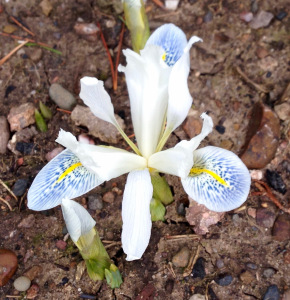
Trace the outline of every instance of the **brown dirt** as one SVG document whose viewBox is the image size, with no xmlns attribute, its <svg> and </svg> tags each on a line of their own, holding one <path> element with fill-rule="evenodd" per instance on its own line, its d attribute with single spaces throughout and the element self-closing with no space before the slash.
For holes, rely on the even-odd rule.
<svg viewBox="0 0 290 300">
<path fill-rule="evenodd" d="M 283 255 L 290 250 L 289 240 L 278 242 L 272 238 L 270 229 L 258 226 L 245 209 L 237 213 L 227 213 L 223 220 L 210 228 L 210 232 L 199 241 L 186 239 L 177 242 L 164 239 L 165 235 L 183 235 L 195 233 L 183 217 L 177 215 L 176 206 L 187 198 L 178 179 L 168 176 L 168 180 L 174 192 L 175 201 L 168 209 L 165 222 L 154 222 L 150 244 L 142 259 L 128 263 L 119 245 L 109 248 L 109 254 L 121 271 L 124 282 L 120 288 L 112 291 L 105 282 L 93 283 L 85 272 L 80 281 L 75 280 L 76 265 L 82 260 L 71 240 L 64 252 L 55 247 L 56 241 L 64 238 L 64 222 L 59 207 L 45 212 L 33 212 L 27 208 L 25 195 L 21 207 L 11 198 L 12 212 L 0 202 L 0 248 L 12 249 L 18 256 L 19 266 L 13 280 L 33 266 L 38 265 L 44 269 L 34 280 L 41 288 L 36 299 L 78 299 L 81 293 L 96 295 L 98 299 L 134 299 L 143 291 L 144 299 L 189 299 L 191 295 L 197 293 L 211 295 L 208 299 L 262 299 L 268 286 L 276 283 L 281 293 L 290 287 L 289 266 L 284 262 Z M 230 145 L 232 152 L 239 153 L 244 142 L 249 112 L 254 103 L 261 101 L 272 106 L 279 100 L 289 81 L 289 40 L 286 36 L 289 15 L 281 21 L 274 18 L 269 27 L 255 30 L 241 20 L 238 14 L 251 9 L 251 1 L 201 1 L 182 0 L 176 12 L 168 12 L 159 8 L 150 0 L 147 5 L 151 9 L 148 14 L 150 26 L 152 30 L 165 23 L 171 22 L 181 27 L 188 37 L 198 35 L 205 41 L 193 49 L 189 87 L 194 100 L 194 108 L 200 113 L 208 110 L 215 124 L 223 125 L 226 129 L 223 135 L 215 130 L 201 145 Z M 38 1 L 29 0 L 17 1 L 2 1 L 4 10 L 0 14 L 1 28 L 9 23 L 9 15 L 18 16 L 36 35 L 38 40 L 48 44 L 62 52 L 62 57 L 44 49 L 40 62 L 33 62 L 30 57 L 36 47 L 25 47 L 0 67 L 0 107 L 1 115 L 7 116 L 11 108 L 27 102 L 37 103 L 41 100 L 53 110 L 53 118 L 48 124 L 48 132 L 39 134 L 32 139 L 39 149 L 34 155 L 23 156 L 24 162 L 19 168 L 16 163 L 18 157 L 11 152 L 0 156 L 0 178 L 11 186 L 20 178 L 27 178 L 31 181 L 46 162 L 45 154 L 58 146 L 54 141 L 61 127 L 77 135 L 88 130 L 75 126 L 69 115 L 58 111 L 48 95 L 48 88 L 52 82 L 57 82 L 76 95 L 79 93 L 79 79 L 86 75 L 105 80 L 111 76 L 106 53 L 100 40 L 91 43 L 75 33 L 73 28 L 78 18 L 82 18 L 85 22 L 100 22 L 110 49 L 116 54 L 121 26 L 117 1 L 89 1 L 81 0 L 69 1 L 49 0 L 54 8 L 48 17 L 43 14 Z M 116 196 L 115 203 L 105 203 L 102 211 L 92 213 L 101 237 L 120 242 L 122 195 Z M 169 267 L 173 255 L 185 245 L 195 254 L 198 244 L 201 248 L 199 256 L 205 259 L 206 276 L 203 280 L 190 276 L 183 278 L 181 269 Z M 109 90 L 115 110 L 125 121 L 128 135 L 133 133 L 127 92 L 124 77 L 120 74 L 118 91 Z M 285 182 L 289 182 L 289 174 L 281 166 L 281 162 L 290 158 L 287 150 L 289 135 L 289 122 L 285 121 L 281 123 L 280 145 L 274 159 L 266 168 L 280 171 Z M 279 11 L 287 9 L 287 0 L 269 1 L 257 1 L 260 10 L 271 11 L 275 16 Z M 126 175 L 97 187 L 91 194 L 98 193 L 103 195 L 116 185 L 120 190 L 124 189 Z M 0 35 L 0 57 L 2 58 L 16 46 L 16 41 Z M 240 67 L 247 76 L 256 83 L 270 88 L 270 93 L 263 93 L 244 81 L 236 70 L 236 66 Z M 240 277 L 249 261 L 257 266 L 257 270 L 250 270 L 254 279 L 246 284 Z M 233 282 L 228 286 L 219 286 L 212 280 L 225 273 L 233 276 Z M 246 206 L 256 208 L 269 200 L 261 196 L 249 196 Z M 170 139 L 168 147 L 187 137 L 181 126 Z M 12 280 L 0 290 L 0 299 L 15 293 Z M 18 224 L 31 213 L 36 218 L 31 228 L 19 228 Z M 277 198 L 287 206 L 289 198 L 289 191 L 284 195 L 276 193 Z M 265 48 L 269 54 L 268 59 L 257 57 L 258 48 Z M 271 278 L 263 277 L 263 271 L 270 267 L 276 270 Z M 201 20 L 208 11 L 212 11 L 213 19 L 206 23 Z M 125 32 L 123 48 L 130 47 L 129 33 Z M 6 98 L 5 93 L 10 86 L 16 87 Z M 0 186 L 0 196 L 4 197 L 9 194 Z M 223 259 L 224 267 L 218 269 L 216 262 Z M 27 36 L 20 28 L 14 35 Z M 119 142 L 118 147 L 127 148 L 125 142 Z M 275 215 L 281 215 L 281 211 L 275 207 Z M 96 145 L 101 142 L 95 138 Z"/>
</svg>

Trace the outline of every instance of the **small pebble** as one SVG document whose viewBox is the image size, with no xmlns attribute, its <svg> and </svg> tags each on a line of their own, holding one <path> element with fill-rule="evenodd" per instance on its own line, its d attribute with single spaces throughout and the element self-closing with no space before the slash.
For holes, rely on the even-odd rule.
<svg viewBox="0 0 290 300">
<path fill-rule="evenodd" d="M 66 242 L 62 240 L 60 240 L 56 241 L 56 244 L 55 244 L 58 249 L 61 250 L 65 250 L 67 246 L 67 243 Z"/>
<path fill-rule="evenodd" d="M 280 299 L 280 295 L 279 290 L 277 286 L 278 285 L 273 285 L 269 286 L 263 298 L 263 300 L 278 300 Z"/>
<path fill-rule="evenodd" d="M 28 290 L 31 284 L 31 280 L 27 277 L 25 276 L 21 276 L 19 277 L 15 280 L 13 284 L 15 289 L 18 291 L 23 292 Z"/>
<path fill-rule="evenodd" d="M 107 90 L 110 89 L 114 88 L 113 87 L 112 77 L 110 77 L 105 81 L 104 85 Z"/>
<path fill-rule="evenodd" d="M 79 22 L 81 23 L 76 23 L 74 27 L 75 32 L 79 35 L 95 35 L 99 32 L 99 28 L 93 23 L 85 23 Z"/>
<path fill-rule="evenodd" d="M 258 29 L 260 28 L 267 27 L 270 23 L 274 16 L 272 13 L 264 11 L 261 11 L 256 14 L 253 19 L 250 23 L 250 27 L 254 29 Z"/>
<path fill-rule="evenodd" d="M 67 277 L 63 277 L 61 282 L 60 285 L 64 285 L 69 282 L 69 279 Z"/>
<path fill-rule="evenodd" d="M 0 249 L 0 287 L 4 286 L 9 280 L 12 277 L 16 270 L 18 265 L 18 262 L 16 254 L 12 251 L 8 249 Z"/>
<path fill-rule="evenodd" d="M 252 21 L 253 17 L 253 13 L 251 12 L 244 12 L 240 14 L 240 19 L 248 23 L 248 22 Z"/>
<path fill-rule="evenodd" d="M 52 160 L 55 157 L 63 151 L 65 149 L 62 147 L 58 147 L 54 149 L 46 154 L 45 157 L 47 160 L 48 161 Z"/>
<path fill-rule="evenodd" d="M 74 96 L 68 91 L 61 86 L 61 85 L 57 83 L 53 83 L 50 87 L 49 89 L 49 93 L 50 97 L 60 108 L 71 111 L 75 105 L 76 104 L 76 100 Z"/>
<path fill-rule="evenodd" d="M 172 263 L 177 267 L 186 267 L 188 263 L 190 255 L 190 250 L 186 247 L 184 247 L 174 255 L 172 259 Z"/>
<path fill-rule="evenodd" d="M 7 150 L 7 146 L 10 136 L 10 132 L 8 123 L 5 117 L 4 116 L 0 116 L 0 154 L 5 154 Z"/>
<path fill-rule="evenodd" d="M 103 196 L 103 201 L 109 203 L 113 203 L 115 199 L 115 197 L 114 193 L 109 191 L 110 192 L 105 193 Z"/>
<path fill-rule="evenodd" d="M 177 208 L 177 213 L 182 216 L 185 216 L 186 212 L 184 203 L 180 203 Z"/>
<path fill-rule="evenodd" d="M 18 142 L 17 141 L 15 148 L 16 150 L 25 155 L 27 155 L 32 154 L 33 150 L 37 150 L 38 148 L 33 144 L 35 143 Z"/>
<path fill-rule="evenodd" d="M 200 294 L 196 294 L 192 295 L 189 299 L 190 300 L 206 300 L 205 296 Z"/>
<path fill-rule="evenodd" d="M 279 104 L 274 106 L 274 109 L 279 118 L 284 121 L 290 119 L 290 103 L 285 102 L 281 104 Z"/>
<path fill-rule="evenodd" d="M 231 275 L 227 274 L 222 274 L 224 275 L 221 275 L 216 279 L 215 280 L 216 283 L 221 286 L 226 286 L 230 285 L 233 280 L 233 277 Z"/>
<path fill-rule="evenodd" d="M 42 11 L 45 16 L 49 16 L 49 15 L 53 8 L 51 2 L 50 4 L 49 0 L 44 0 L 40 2 L 39 6 L 41 7 Z"/>
<path fill-rule="evenodd" d="M 224 267 L 224 263 L 222 259 L 217 259 L 216 264 L 217 268 L 221 269 L 222 268 Z"/>
<path fill-rule="evenodd" d="M 34 103 L 26 103 L 18 106 L 12 107 L 7 118 L 8 121 L 10 125 L 10 130 L 13 131 L 19 131 L 24 128 L 29 126 L 30 125 L 35 123 L 35 115 L 34 117 L 35 112 L 35 108 L 33 104 Z"/>
<path fill-rule="evenodd" d="M 220 134 L 224 134 L 225 132 L 225 127 L 222 125 L 216 125 L 215 128 Z"/>
<path fill-rule="evenodd" d="M 18 179 L 15 183 L 12 189 L 13 193 L 18 197 L 23 196 L 27 188 L 28 184 L 28 179 Z"/>
<path fill-rule="evenodd" d="M 210 22 L 211 20 L 212 22 L 213 16 L 213 15 L 211 11 L 208 11 L 203 18 L 203 21 L 206 23 Z"/>
<path fill-rule="evenodd" d="M 281 21 L 287 16 L 287 12 L 285 11 L 280 11 L 276 16 L 276 18 L 280 21 Z"/>
<path fill-rule="evenodd" d="M 101 210 L 103 208 L 103 204 L 102 197 L 99 195 L 92 195 L 88 196 L 88 205 L 89 209 L 94 210 Z"/>
<path fill-rule="evenodd" d="M 276 270 L 272 268 L 266 268 L 263 272 L 263 276 L 266 278 L 271 278 L 276 272 Z"/>
<path fill-rule="evenodd" d="M 248 269 L 255 270 L 257 269 L 257 265 L 253 263 L 247 263 L 246 266 Z"/>
<path fill-rule="evenodd" d="M 173 10 L 172 11 L 176 10 L 180 1 L 181 0 L 165 0 L 165 8 L 169 10 Z"/>
<path fill-rule="evenodd" d="M 191 274 L 193 278 L 199 278 L 203 279 L 205 276 L 206 275 L 205 270 L 205 259 L 203 257 L 199 257 L 201 258 L 198 258 L 194 266 Z"/>
<path fill-rule="evenodd" d="M 266 78 L 270 78 L 272 74 L 269 70 L 266 74 Z"/>
<path fill-rule="evenodd" d="M 279 192 L 283 194 L 285 194 L 287 190 L 286 187 L 285 183 L 284 183 L 282 178 L 280 174 L 279 174 L 275 171 L 271 171 L 267 169 L 266 172 L 265 176 L 268 183 L 272 188 Z"/>
<path fill-rule="evenodd" d="M 250 170 L 251 179 L 256 180 L 261 180 L 263 177 L 263 171 L 259 170 Z"/>
<path fill-rule="evenodd" d="M 290 264 L 290 250 L 289 250 L 285 252 L 283 256 L 284 261 L 286 264 Z"/>
</svg>

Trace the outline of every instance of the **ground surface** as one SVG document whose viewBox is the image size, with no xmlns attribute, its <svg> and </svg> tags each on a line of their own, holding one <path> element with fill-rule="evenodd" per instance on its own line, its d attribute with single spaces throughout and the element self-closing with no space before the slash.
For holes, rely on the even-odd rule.
<svg viewBox="0 0 290 300">
<path fill-rule="evenodd" d="M 285 255 L 290 248 L 289 239 L 277 241 L 272 236 L 272 227 L 257 226 L 256 219 L 248 215 L 248 208 L 260 209 L 262 203 L 270 207 L 276 217 L 284 213 L 262 196 L 249 196 L 244 208 L 238 212 L 228 212 L 219 223 L 210 227 L 209 232 L 198 240 L 186 238 L 186 234 L 194 234 L 193 230 L 184 217 L 177 214 L 177 208 L 182 201 L 188 205 L 187 197 L 178 179 L 168 176 L 168 180 L 173 189 L 175 201 L 168 209 L 165 222 L 154 222 L 149 246 L 141 261 L 127 262 L 119 244 L 108 248 L 109 254 L 121 271 L 124 281 L 122 287 L 113 291 L 105 283 L 93 283 L 85 272 L 80 280 L 76 280 L 76 270 L 81 258 L 72 242 L 68 240 L 67 250 L 58 250 L 55 242 L 63 239 L 65 235 L 63 219 L 59 207 L 43 213 L 30 211 L 27 207 L 25 194 L 20 205 L 10 198 L 11 212 L 3 202 L 0 206 L 0 248 L 12 249 L 19 258 L 18 270 L 9 283 L 0 289 L 0 298 L 15 294 L 12 281 L 33 266 L 41 266 L 42 270 L 34 280 L 40 288 L 36 299 L 78 299 L 81 293 L 95 295 L 100 299 L 135 299 L 143 291 L 143 299 L 189 299 L 191 295 L 199 293 L 211 299 L 262 299 L 269 285 L 277 285 L 281 295 L 290 287 L 289 265 L 285 261 Z M 249 121 L 249 113 L 254 103 L 261 101 L 273 107 L 279 100 L 289 81 L 289 40 L 286 33 L 289 28 L 289 15 L 280 20 L 274 17 L 268 27 L 254 30 L 240 18 L 240 13 L 259 10 L 270 11 L 275 17 L 282 11 L 287 12 L 287 1 L 222 1 L 182 0 L 175 12 L 169 12 L 161 9 L 148 0 L 149 22 L 152 30 L 165 23 L 171 22 L 181 27 L 188 37 L 198 35 L 204 42 L 191 51 L 192 60 L 189 87 L 194 100 L 193 110 L 197 116 L 204 111 L 208 111 L 216 125 L 225 126 L 223 135 L 216 130 L 202 143 L 224 147 L 238 154 L 245 140 L 245 134 Z M 9 15 L 16 16 L 36 34 L 38 40 L 48 44 L 62 52 L 61 56 L 45 50 L 37 61 L 30 59 L 36 47 L 24 47 L 0 67 L 0 114 L 7 117 L 11 108 L 27 102 L 33 102 L 37 107 L 39 99 L 53 110 L 53 118 L 48 123 L 48 131 L 34 136 L 30 141 L 37 145 L 37 150 L 31 155 L 16 155 L 10 151 L 0 157 L 0 178 L 12 187 L 18 179 L 25 178 L 31 183 L 38 172 L 46 163 L 45 154 L 58 146 L 54 141 L 60 128 L 67 130 L 76 135 L 87 132 L 86 128 L 76 126 L 67 114 L 56 110 L 57 106 L 49 99 L 48 90 L 53 81 L 58 83 L 77 96 L 79 92 L 79 79 L 85 75 L 94 76 L 107 81 L 107 85 L 116 113 L 124 119 L 128 136 L 133 133 L 127 92 L 124 77 L 120 74 L 118 90 L 114 92 L 110 85 L 110 69 L 105 50 L 100 40 L 88 41 L 73 30 L 78 18 L 87 22 L 100 23 L 109 47 L 116 56 L 121 27 L 119 6 L 113 1 L 65 1 L 51 0 L 52 10 L 48 17 L 44 15 L 38 1 L 25 0 L 21 1 L 2 1 L 4 10 L 0 14 L 1 28 L 9 24 Z M 106 240 L 120 242 L 122 193 L 125 183 L 126 175 L 99 187 L 89 193 L 103 195 L 112 189 L 116 200 L 112 203 L 103 202 L 103 210 L 90 211 L 95 220 L 101 237 Z M 187 246 L 192 254 L 200 247 L 199 257 L 204 259 L 205 275 L 182 277 L 183 270 L 171 264 L 172 258 L 183 246 Z M 266 169 L 279 171 L 285 183 L 289 183 L 289 158 L 286 153 L 289 140 L 289 122 L 281 120 L 281 136 L 275 157 L 262 171 L 262 175 Z M 15 40 L 0 35 L 0 57 L 5 57 L 16 45 Z M 265 94 L 241 78 L 236 69 L 237 65 L 254 82 L 271 88 Z M 169 146 L 188 136 L 181 126 L 170 139 Z M 232 276 L 231 285 L 220 286 L 213 280 L 224 274 Z M 274 194 L 285 206 L 289 205 L 289 189 L 285 195 L 278 193 Z M 123 48 L 131 47 L 129 35 L 125 32 Z M 166 235 L 184 235 L 180 240 L 165 240 Z M 31 214 L 27 228 L 17 225 Z M 14 34 L 20 36 L 27 36 L 23 30 L 17 29 Z M 0 194 L 4 199 L 8 194 L 1 185 Z M 116 145 L 126 149 L 126 144 L 121 141 Z M 87 197 L 78 200 L 83 204 L 87 204 Z M 265 58 L 261 53 L 261 47 L 268 53 Z M 246 271 L 250 281 L 240 275 Z M 24 160 L 20 167 L 17 163 L 21 156 Z M 96 144 L 100 143 L 99 139 L 93 138 Z M 252 191 L 257 191 L 253 184 Z M 121 55 L 121 63 L 125 62 Z"/>
</svg>

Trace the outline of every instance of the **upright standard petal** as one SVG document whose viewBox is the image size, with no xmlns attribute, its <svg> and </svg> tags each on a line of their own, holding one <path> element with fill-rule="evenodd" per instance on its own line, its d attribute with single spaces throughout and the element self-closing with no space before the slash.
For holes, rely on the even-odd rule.
<svg viewBox="0 0 290 300">
<path fill-rule="evenodd" d="M 124 193 L 122 205 L 122 217 L 123 221 L 122 238 L 122 246 L 124 251 L 127 255 L 127 260 L 129 261 L 139 259 L 141 258 L 147 247 L 150 239 L 152 225 L 150 211 L 150 202 L 152 198 L 153 192 L 150 175 L 148 169 L 135 171 L 129 173 Z"/>
<path fill-rule="evenodd" d="M 34 180 L 28 192 L 28 207 L 33 210 L 39 211 L 49 209 L 61 204 L 62 199 L 66 197 L 72 199 L 82 195 L 104 182 L 97 174 L 92 173 L 82 165 L 78 157 L 68 149 L 62 152 L 47 164 L 38 174 Z"/>
<path fill-rule="evenodd" d="M 186 179 L 182 179 L 182 185 L 189 196 L 199 203 L 205 205 L 209 210 L 220 212 L 233 210 L 238 207 L 246 201 L 250 187 L 250 175 L 248 170 L 241 160 L 236 155 L 230 151 L 219 148 L 217 147 L 209 146 L 193 152 L 193 157 L 194 163 L 189 175 Z"/>
<path fill-rule="evenodd" d="M 64 218 L 68 232 L 70 235 L 72 240 L 76 243 L 80 237 L 80 236 L 85 234 L 89 232 L 95 225 L 96 223 L 95 221 L 84 207 L 78 203 L 74 201 L 67 198 L 64 198 L 61 203 L 61 206 Z"/>
<path fill-rule="evenodd" d="M 147 42 L 145 47 L 149 45 L 157 45 L 161 47 L 164 51 L 163 58 L 166 63 L 170 66 L 174 65 L 179 59 L 183 54 L 183 52 L 187 44 L 187 39 L 183 31 L 179 28 L 173 24 L 164 24 L 154 31 L 152 35 L 149 38 Z"/>
<path fill-rule="evenodd" d="M 201 141 L 211 132 L 213 127 L 213 123 L 211 117 L 204 113 L 200 116 L 204 121 L 201 133 L 189 141 L 184 140 L 180 142 L 173 148 L 162 151 L 157 152 L 150 156 L 148 160 L 148 166 L 162 172 L 178 176 L 182 178 L 186 178 L 193 164 L 193 158 L 192 154 L 194 150 L 198 147 Z"/>
<path fill-rule="evenodd" d="M 147 165 L 146 159 L 140 156 L 121 149 L 107 146 L 98 146 L 80 143 L 76 139 L 71 133 L 61 130 L 58 137 L 56 141 L 65 147 L 71 150 L 79 159 L 83 166 L 103 180 L 106 181 L 124 174 L 136 169 L 145 168 Z"/>
<path fill-rule="evenodd" d="M 95 116 L 116 126 L 118 125 L 114 115 L 114 111 L 110 96 L 107 93 L 104 88 L 104 83 L 96 78 L 92 77 L 84 77 L 80 80 L 81 86 L 80 97 L 84 102 L 91 110 Z"/>
<path fill-rule="evenodd" d="M 149 157 L 155 150 L 162 132 L 166 114 L 168 98 L 168 80 L 170 71 L 170 67 L 167 66 L 162 59 L 162 56 L 164 51 L 161 47 L 154 45 L 147 45 L 140 55 L 128 49 L 123 52 L 126 57 L 127 63 L 127 67 L 119 66 L 119 71 L 123 71 L 125 73 L 128 89 L 130 101 L 133 126 L 139 149 L 144 157 Z"/>
</svg>

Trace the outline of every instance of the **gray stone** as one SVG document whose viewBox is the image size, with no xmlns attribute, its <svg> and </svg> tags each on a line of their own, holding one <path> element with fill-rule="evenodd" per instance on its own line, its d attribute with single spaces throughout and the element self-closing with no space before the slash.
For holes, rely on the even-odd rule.
<svg viewBox="0 0 290 300">
<path fill-rule="evenodd" d="M 56 83 L 55 83 L 51 85 L 49 89 L 49 93 L 50 97 L 54 102 L 56 104 L 61 108 L 67 110 L 72 110 L 76 103 L 76 99 L 75 98 L 70 92 L 63 88 L 60 84 Z"/>
<path fill-rule="evenodd" d="M 30 125 L 35 123 L 35 115 L 34 117 L 35 112 L 35 108 L 33 104 L 34 103 L 26 103 L 19 106 L 12 107 L 7 118 L 10 125 L 10 130 L 13 131 L 19 131 L 24 128 L 29 126 Z"/>
<path fill-rule="evenodd" d="M 89 130 L 89 134 L 100 139 L 101 141 L 109 143 L 114 143 L 114 144 L 118 143 L 119 139 L 120 139 L 121 135 L 117 129 L 111 124 L 96 117 L 91 111 L 89 107 L 85 107 L 78 104 L 74 109 L 71 114 L 71 118 L 77 126 L 81 125 L 87 127 Z M 124 130 L 125 127 L 124 122 L 118 115 L 115 115 L 117 121 L 122 129 Z"/>
<path fill-rule="evenodd" d="M 250 27 L 254 29 L 258 29 L 260 28 L 267 27 L 270 23 L 274 16 L 273 14 L 265 11 L 261 11 L 256 15 L 255 15 L 253 19 L 250 23 Z"/>
<path fill-rule="evenodd" d="M 9 126 L 7 121 L 5 117 L 4 116 L 0 116 L 0 154 L 5 154 L 7 150 L 7 145 L 9 140 L 10 134 Z"/>
<path fill-rule="evenodd" d="M 28 179 L 18 179 L 15 183 L 12 189 L 13 193 L 17 196 L 22 196 L 25 192 L 27 188 L 28 184 Z"/>
<path fill-rule="evenodd" d="M 290 104 L 286 102 L 283 103 L 275 106 L 274 109 L 279 118 L 284 121 L 290 119 Z"/>
<path fill-rule="evenodd" d="M 272 268 L 266 268 L 263 272 L 263 276 L 267 278 L 271 278 L 276 272 L 276 270 Z"/>
<path fill-rule="evenodd" d="M 13 284 L 15 289 L 18 291 L 23 292 L 28 290 L 31 284 L 31 280 L 27 277 L 25 276 L 21 276 L 19 277 L 15 280 Z"/>
<path fill-rule="evenodd" d="M 205 300 L 206 299 L 204 295 L 199 294 L 195 294 L 193 295 L 188 299 L 191 300 Z"/>
<path fill-rule="evenodd" d="M 188 248 L 187 247 L 183 247 L 182 249 L 173 256 L 172 263 L 177 267 L 186 267 L 188 264 L 189 259 L 190 255 L 190 252 Z"/>
<path fill-rule="evenodd" d="M 263 298 L 263 300 L 278 300 L 280 299 L 280 295 L 279 290 L 277 286 L 278 285 L 273 285 L 269 286 Z"/>
<path fill-rule="evenodd" d="M 94 210 L 99 210 L 103 208 L 103 204 L 102 197 L 99 195 L 90 195 L 92 196 L 88 196 L 88 205 L 89 209 Z"/>
<path fill-rule="evenodd" d="M 43 52 L 41 48 L 38 48 L 34 49 L 32 53 L 30 55 L 30 59 L 34 62 L 36 63 L 41 59 Z"/>
</svg>

